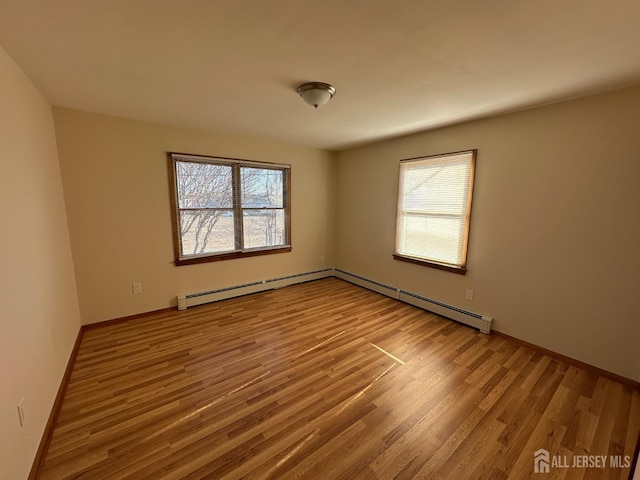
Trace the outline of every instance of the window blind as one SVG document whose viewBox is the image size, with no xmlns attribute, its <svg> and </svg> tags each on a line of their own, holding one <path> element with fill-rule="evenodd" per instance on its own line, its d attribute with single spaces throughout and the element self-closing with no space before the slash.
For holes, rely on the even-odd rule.
<svg viewBox="0 0 640 480">
<path fill-rule="evenodd" d="M 399 189 L 395 254 L 462 269 L 466 268 L 466 258 L 476 150 L 460 152 L 400 161 Z"/>
</svg>

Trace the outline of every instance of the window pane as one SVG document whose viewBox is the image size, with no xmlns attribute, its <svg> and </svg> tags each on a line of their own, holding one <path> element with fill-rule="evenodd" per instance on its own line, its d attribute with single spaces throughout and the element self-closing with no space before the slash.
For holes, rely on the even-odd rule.
<svg viewBox="0 0 640 480">
<path fill-rule="evenodd" d="M 421 215 L 404 214 L 401 223 L 401 233 L 399 241 L 399 250 L 404 254 L 450 264 L 460 264 L 462 259 L 462 242 L 464 233 L 465 223 L 462 218 L 438 217 L 433 217 Z"/>
<path fill-rule="evenodd" d="M 234 232 L 234 219 L 233 212 L 229 210 L 191 210 L 180 212 L 181 244 L 181 249 L 182 255 L 198 255 L 217 252 L 231 251 L 235 249 Z"/>
<path fill-rule="evenodd" d="M 232 182 L 232 167 L 227 165 L 179 161 L 176 165 L 178 200 L 179 208 L 233 208 Z"/>
<path fill-rule="evenodd" d="M 241 167 L 242 197 L 242 208 L 283 208 L 283 170 L 264 169 L 249 167 Z"/>
<path fill-rule="evenodd" d="M 244 240 L 244 244 L 245 248 L 257 248 L 261 247 L 285 245 L 286 243 L 285 231 L 284 210 L 272 209 L 250 210 L 243 210 Z"/>
</svg>

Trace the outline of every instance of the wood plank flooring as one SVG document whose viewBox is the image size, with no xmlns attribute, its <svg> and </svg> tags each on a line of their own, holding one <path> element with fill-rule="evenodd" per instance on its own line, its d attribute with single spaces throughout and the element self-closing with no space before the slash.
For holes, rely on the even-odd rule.
<svg viewBox="0 0 640 480">
<path fill-rule="evenodd" d="M 640 428 L 640 394 L 632 388 L 501 338 L 483 335 L 475 330 L 342 281 L 331 278 L 189 309 L 162 313 L 85 332 L 43 468 L 41 479 L 351 479 L 514 479 L 539 478 L 586 479 L 627 479 L 630 468 L 551 468 L 549 475 L 533 474 L 534 451 L 543 448 L 564 457 L 570 466 L 575 455 L 633 455 Z"/>
</svg>

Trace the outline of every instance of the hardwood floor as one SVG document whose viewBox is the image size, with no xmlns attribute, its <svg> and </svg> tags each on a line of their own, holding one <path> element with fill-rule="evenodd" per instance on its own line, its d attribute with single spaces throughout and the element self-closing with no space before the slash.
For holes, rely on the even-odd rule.
<svg viewBox="0 0 640 480">
<path fill-rule="evenodd" d="M 41 479 L 295 479 L 422 479 L 627 478 L 630 468 L 551 468 L 549 475 L 533 474 L 534 452 L 543 448 L 571 463 L 575 455 L 633 455 L 640 428 L 640 394 L 632 388 L 501 338 L 483 335 L 475 330 L 342 281 L 332 278 L 189 309 L 162 313 L 85 332 L 44 465 Z"/>
</svg>

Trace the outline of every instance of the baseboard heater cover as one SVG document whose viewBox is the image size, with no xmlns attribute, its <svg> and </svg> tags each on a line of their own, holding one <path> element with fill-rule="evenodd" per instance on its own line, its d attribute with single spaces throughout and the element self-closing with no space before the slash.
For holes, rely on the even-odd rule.
<svg viewBox="0 0 640 480">
<path fill-rule="evenodd" d="M 195 306 L 235 297 L 268 290 L 319 279 L 334 276 L 332 267 L 325 269 L 291 275 L 222 288 L 215 290 L 185 295 L 178 295 L 178 309 L 183 310 Z"/>
<path fill-rule="evenodd" d="M 336 268 L 334 271 L 336 277 L 355 284 L 384 295 L 397 299 L 399 299 L 399 295 L 400 289 L 391 286 L 371 279 Z"/>
<path fill-rule="evenodd" d="M 423 296 L 370 279 L 366 277 L 335 268 L 327 268 L 319 270 L 227 287 L 210 291 L 178 296 L 178 309 L 183 310 L 195 306 L 235 297 L 329 277 L 333 276 L 376 292 L 432 312 L 478 329 L 483 333 L 489 334 L 491 330 L 492 318 L 487 316 L 472 312 Z"/>
<path fill-rule="evenodd" d="M 339 269 L 334 269 L 336 277 L 390 297 L 418 307 L 478 329 L 485 334 L 489 334 L 491 330 L 492 317 L 487 316 L 472 312 L 420 295 L 379 282 Z"/>
<path fill-rule="evenodd" d="M 492 317 L 487 316 L 475 313 L 425 297 L 409 292 L 401 290 L 399 296 L 399 300 L 448 318 L 455 320 L 459 322 L 478 329 L 485 334 L 489 334 L 491 330 Z"/>
</svg>

